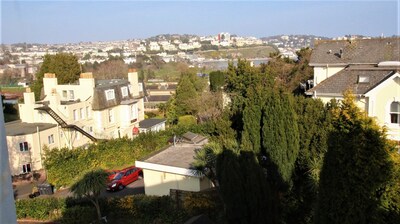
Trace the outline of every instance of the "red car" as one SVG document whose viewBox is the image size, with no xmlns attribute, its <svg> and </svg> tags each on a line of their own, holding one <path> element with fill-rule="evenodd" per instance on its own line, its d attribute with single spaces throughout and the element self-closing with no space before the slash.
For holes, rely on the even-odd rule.
<svg viewBox="0 0 400 224">
<path fill-rule="evenodd" d="M 108 191 L 112 191 L 121 190 L 126 186 L 135 181 L 142 178 L 143 176 L 143 172 L 141 168 L 138 168 L 134 166 L 132 166 L 124 169 L 115 174 L 113 178 L 109 184 L 108 182 L 107 189 Z"/>
<path fill-rule="evenodd" d="M 112 181 L 115 175 L 119 172 L 121 171 L 118 170 L 108 170 L 104 171 L 108 174 L 108 181 Z"/>
</svg>

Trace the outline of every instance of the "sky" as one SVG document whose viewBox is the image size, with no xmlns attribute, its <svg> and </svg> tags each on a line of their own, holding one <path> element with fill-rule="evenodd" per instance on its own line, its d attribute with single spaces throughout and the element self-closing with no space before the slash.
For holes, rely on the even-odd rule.
<svg viewBox="0 0 400 224">
<path fill-rule="evenodd" d="M 370 36 L 386 36 L 399 35 L 400 29 L 399 22 L 400 0 L 378 1 L 267 1 L 226 1 L 220 0 L 184 1 L 99 1 L 34 1 L 1 0 L 1 38 L 0 43 L 8 44 L 15 43 L 46 43 L 50 44 L 121 40 L 151 37 L 160 34 L 180 34 L 215 35 L 221 32 L 227 32 L 241 36 L 247 36 L 262 37 L 285 34 L 302 34 L 333 37 L 355 34 Z"/>
</svg>

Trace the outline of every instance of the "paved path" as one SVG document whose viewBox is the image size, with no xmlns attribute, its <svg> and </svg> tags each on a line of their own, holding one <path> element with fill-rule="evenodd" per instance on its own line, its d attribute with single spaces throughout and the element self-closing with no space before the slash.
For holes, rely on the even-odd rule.
<svg viewBox="0 0 400 224">
<path fill-rule="evenodd" d="M 105 189 L 101 194 L 102 197 L 121 197 L 129 195 L 140 194 L 144 194 L 144 183 L 143 178 L 142 180 L 138 180 L 132 183 L 127 186 L 123 190 L 115 192 L 107 192 Z M 14 194 L 16 199 L 27 198 L 29 198 L 29 194 L 31 194 L 34 184 L 30 182 L 26 181 L 27 182 L 15 183 Z M 52 197 L 50 196 L 59 197 L 64 197 L 73 196 L 69 189 L 63 189 L 55 191 L 53 195 L 42 195 L 38 197 Z"/>
</svg>

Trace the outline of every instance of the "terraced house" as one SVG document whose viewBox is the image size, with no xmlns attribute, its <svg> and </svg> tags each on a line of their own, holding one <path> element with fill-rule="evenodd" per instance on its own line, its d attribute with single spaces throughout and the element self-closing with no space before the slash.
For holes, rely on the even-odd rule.
<svg viewBox="0 0 400 224">
<path fill-rule="evenodd" d="M 138 82 L 138 76 L 136 70 L 130 70 L 127 79 L 95 80 L 91 73 L 82 73 L 77 84 L 58 85 L 56 74 L 45 74 L 43 81 L 43 96 L 40 101 L 35 101 L 35 94 L 28 89 L 24 94 L 24 102 L 19 104 L 20 121 L 6 124 L 7 141 L 12 175 L 28 172 L 42 168 L 43 147 L 58 148 L 65 147 L 70 148 L 82 146 L 103 139 L 108 139 L 126 136 L 131 138 L 135 136 L 134 130 L 138 129 L 140 121 L 144 119 L 144 111 L 142 91 Z"/>
<path fill-rule="evenodd" d="M 362 109 L 371 117 L 375 118 L 379 124 L 387 129 L 388 138 L 400 142 L 400 38 L 380 38 L 378 39 L 362 39 L 348 40 L 326 41 L 317 42 L 311 56 L 310 65 L 314 67 L 314 87 L 308 90 L 306 94 L 319 99 L 326 103 L 332 99 L 343 99 L 343 91 L 351 90 L 356 97 L 356 103 Z"/>
</svg>

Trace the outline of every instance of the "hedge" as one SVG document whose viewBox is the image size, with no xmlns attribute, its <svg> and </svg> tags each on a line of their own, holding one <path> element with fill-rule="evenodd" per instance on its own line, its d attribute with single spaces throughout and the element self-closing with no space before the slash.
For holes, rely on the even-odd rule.
<svg viewBox="0 0 400 224">
<path fill-rule="evenodd" d="M 176 208 L 173 200 L 168 196 L 156 197 L 158 196 L 132 195 L 131 196 L 111 198 L 101 198 L 100 203 L 102 214 L 107 217 L 109 223 L 123 223 L 127 222 L 132 223 L 183 223 L 189 218 L 188 214 L 185 210 Z M 88 200 L 82 199 L 68 198 L 64 199 L 60 198 L 49 197 L 47 198 L 21 199 L 16 201 L 17 219 L 28 219 L 52 221 L 62 223 L 89 223 L 96 220 L 96 211 L 94 207 Z"/>
<path fill-rule="evenodd" d="M 176 126 L 167 130 L 154 133 L 155 132 L 142 133 L 137 137 L 133 139 L 123 138 L 114 139 L 89 145 L 87 148 L 80 147 L 72 150 L 67 148 L 55 149 L 44 148 L 44 164 L 47 174 L 47 180 L 57 188 L 62 186 L 66 187 L 71 185 L 81 176 L 85 173 L 96 168 L 109 169 L 121 169 L 125 167 L 134 165 L 135 161 L 145 157 L 152 153 L 161 149 L 167 146 L 169 140 L 174 134 L 181 135 L 186 132 L 190 131 L 201 134 L 212 132 L 214 127 L 206 123 L 201 125 L 183 126 Z"/>
</svg>

